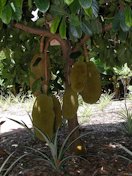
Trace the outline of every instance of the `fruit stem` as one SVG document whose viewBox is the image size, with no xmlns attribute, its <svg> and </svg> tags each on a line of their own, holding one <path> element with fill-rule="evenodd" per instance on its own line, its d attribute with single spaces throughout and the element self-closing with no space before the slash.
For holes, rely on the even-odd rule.
<svg viewBox="0 0 132 176">
<path fill-rule="evenodd" d="M 41 38 L 40 43 L 40 53 L 43 53 L 44 51 L 44 42 L 45 36 L 44 34 Z"/>
<path fill-rule="evenodd" d="M 87 61 L 88 60 L 89 62 L 88 51 L 86 44 L 84 44 L 83 47 L 84 52 L 84 56 L 85 60 L 83 61 Z"/>
</svg>

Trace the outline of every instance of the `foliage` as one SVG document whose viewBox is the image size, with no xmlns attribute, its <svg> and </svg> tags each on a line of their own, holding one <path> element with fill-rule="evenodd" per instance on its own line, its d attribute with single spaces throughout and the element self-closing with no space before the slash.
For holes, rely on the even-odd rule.
<svg viewBox="0 0 132 176">
<path fill-rule="evenodd" d="M 87 104 L 83 102 L 83 103 L 80 107 L 78 111 L 79 120 L 79 124 L 80 122 L 81 124 L 89 121 L 87 120 L 90 120 L 90 116 L 91 118 L 93 111 L 92 113 L 92 109 L 91 105 Z"/>
<path fill-rule="evenodd" d="M 24 157 L 28 155 L 27 153 L 26 153 L 22 155 L 10 164 L 6 170 L 6 165 L 8 164 L 10 159 L 11 159 L 11 156 L 12 158 L 15 152 L 12 152 L 5 160 L 0 167 L 0 175 L 3 176 L 7 176 L 9 173 L 18 162 Z"/>
<path fill-rule="evenodd" d="M 39 52 L 39 45 L 40 37 L 33 34 L 29 34 L 30 30 L 26 32 L 18 30 L 13 25 L 20 22 L 26 26 L 30 26 L 32 28 L 37 28 L 51 32 L 53 34 L 60 34 L 61 38 L 69 41 L 69 44 L 74 48 L 77 42 L 78 43 L 86 36 L 90 37 L 87 43 L 87 47 L 89 48 L 89 57 L 92 58 L 93 57 L 98 60 L 98 57 L 104 63 L 108 66 L 122 65 L 126 63 L 131 66 L 132 62 L 130 58 L 131 56 L 132 34 L 131 36 L 132 28 L 132 18 L 131 1 L 126 1 L 122 0 L 118 2 L 119 1 L 114 0 L 107 2 L 104 0 L 57 0 L 44 0 L 46 1 L 38 0 L 8 0 L 0 0 L 0 50 L 4 52 L 6 59 L 2 60 L 2 73 L 1 78 L 4 82 L 5 86 L 13 85 L 18 84 L 24 89 L 29 89 L 29 81 L 28 79 L 30 74 L 29 65 L 32 58 L 35 53 Z M 77 57 L 71 53 L 69 53 L 72 59 L 77 59 Z M 55 66 L 55 70 L 59 69 L 60 64 L 53 65 Z M 81 47 L 78 49 L 81 54 L 84 54 Z M 54 51 L 51 50 L 50 52 L 53 57 L 54 55 Z M 34 17 L 33 12 L 37 13 Z M 54 82 L 50 83 L 55 87 L 54 86 Z M 61 63 L 60 60 L 57 62 Z M 57 78 L 60 77 L 61 73 Z"/>
<path fill-rule="evenodd" d="M 125 103 L 125 107 L 120 113 L 119 111 L 119 116 L 124 120 L 126 121 L 123 123 L 124 130 L 127 135 L 132 136 L 132 112 L 130 108 L 129 110 L 126 104 L 126 101 Z"/>
<path fill-rule="evenodd" d="M 123 78 L 127 77 L 125 78 L 130 77 L 132 76 L 132 71 L 127 65 L 127 63 L 125 63 L 121 68 L 117 67 L 114 67 L 113 69 L 116 75 L 118 75 L 122 78 Z"/>
<path fill-rule="evenodd" d="M 102 95 L 99 100 L 99 104 L 98 105 L 99 109 L 103 110 L 111 101 L 114 95 L 113 93 L 111 94 L 106 93 Z"/>
<path fill-rule="evenodd" d="M 15 96 L 12 92 L 8 91 L 7 91 L 6 95 L 2 94 L 0 96 L 0 107 L 4 110 L 6 111 L 8 108 L 14 104 L 17 104 L 26 111 L 29 112 L 31 112 L 35 97 L 30 93 L 32 92 L 27 92 L 27 94 L 25 94 L 22 92 L 21 92 Z"/>
<path fill-rule="evenodd" d="M 10 118 L 7 118 L 10 120 L 20 125 L 27 130 L 27 131 L 30 135 L 33 140 L 37 139 L 36 138 L 35 136 L 34 129 L 33 131 L 31 127 L 30 127 L 23 121 L 22 120 L 20 121 Z M 32 123 L 32 119 L 29 113 L 28 115 Z"/>
<path fill-rule="evenodd" d="M 132 151 L 131 151 L 127 148 L 126 147 L 121 145 L 121 144 L 116 145 L 121 149 L 122 149 L 128 154 L 130 154 L 128 155 L 132 157 Z M 125 159 L 129 161 L 131 164 L 132 162 L 132 160 L 126 157 L 119 155 L 120 157 Z"/>
<path fill-rule="evenodd" d="M 35 129 L 39 131 L 39 132 L 43 137 L 46 142 L 47 143 L 51 153 L 51 156 L 49 156 L 43 152 L 40 151 L 31 147 L 28 147 L 31 152 L 36 153 L 36 154 L 38 161 L 39 159 L 48 162 L 52 167 L 54 169 L 58 172 L 62 170 L 63 169 L 63 165 L 67 162 L 66 161 L 72 158 L 78 158 L 85 159 L 81 157 L 76 155 L 66 155 L 66 153 L 72 144 L 78 140 L 79 139 L 86 135 L 88 134 L 86 134 L 80 135 L 78 138 L 73 140 L 74 141 L 69 142 L 69 140 L 73 133 L 77 130 L 78 126 L 72 130 L 64 140 L 62 144 L 60 146 L 59 141 L 59 129 L 57 130 L 55 135 L 53 139 L 51 139 L 42 132 L 36 127 L 34 127 Z"/>
<path fill-rule="evenodd" d="M 60 146 L 59 141 L 59 130 L 58 128 L 55 134 L 53 139 L 50 138 L 45 134 L 38 128 L 34 126 L 33 128 L 39 132 L 42 136 L 44 140 L 47 144 L 50 150 L 51 154 L 51 156 L 49 156 L 43 152 L 40 151 L 40 150 L 32 148 L 33 147 L 28 147 L 31 153 L 33 152 L 37 158 L 38 160 L 42 160 L 48 162 L 52 167 L 54 169 L 59 172 L 63 167 L 63 166 L 66 162 L 68 160 L 72 158 L 78 158 L 85 159 L 81 157 L 76 155 L 66 155 L 66 153 L 69 149 L 71 145 L 79 139 L 88 134 L 86 133 L 82 135 L 81 135 L 77 138 L 72 141 L 69 142 L 69 140 L 73 133 L 77 130 L 78 126 L 71 131 L 64 140 L 62 144 Z M 33 140 L 37 139 L 35 137 L 34 131 L 27 126 L 23 121 L 20 122 L 16 120 L 9 118 L 11 120 L 17 123 L 26 129 L 32 137 Z M 31 122 L 32 120 L 30 116 Z"/>
<path fill-rule="evenodd" d="M 1 106 L 3 110 L 7 110 L 11 105 L 12 104 L 14 104 L 17 98 L 10 92 L 9 92 L 5 95 L 0 95 L 0 106 Z"/>
</svg>

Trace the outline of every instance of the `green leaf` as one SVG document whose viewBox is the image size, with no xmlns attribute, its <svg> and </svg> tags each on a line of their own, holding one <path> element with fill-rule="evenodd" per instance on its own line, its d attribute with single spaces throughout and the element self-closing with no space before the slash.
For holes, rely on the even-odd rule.
<svg viewBox="0 0 132 176">
<path fill-rule="evenodd" d="M 123 42 L 127 41 L 126 40 L 128 35 L 127 32 L 123 32 L 121 29 L 119 32 L 119 39 Z"/>
<path fill-rule="evenodd" d="M 51 5 L 50 8 L 50 12 L 52 16 L 66 16 L 67 14 L 67 13 L 64 8 L 56 5 Z"/>
<path fill-rule="evenodd" d="M 33 4 L 32 0 L 28 0 L 28 6 L 30 10 L 32 7 L 32 2 Z"/>
<path fill-rule="evenodd" d="M 5 5 L 7 0 L 0 0 L 0 17 L 1 17 L 3 9 Z"/>
<path fill-rule="evenodd" d="M 11 6 L 14 12 L 14 16 L 15 20 L 20 21 L 22 16 L 22 12 L 23 0 L 19 0 L 18 2 L 18 0 L 14 0 L 11 4 Z"/>
<path fill-rule="evenodd" d="M 130 6 L 127 6 L 125 9 L 125 22 L 128 27 L 131 27 L 132 25 L 132 11 Z"/>
<path fill-rule="evenodd" d="M 10 23 L 12 16 L 12 9 L 10 5 L 11 4 L 7 4 L 4 8 L 2 12 L 1 18 L 3 22 L 3 23 L 8 24 Z"/>
<path fill-rule="evenodd" d="M 112 26 L 115 31 L 119 30 L 120 26 L 120 16 L 118 12 L 116 15 L 115 13 L 114 19 L 112 23 Z"/>
<path fill-rule="evenodd" d="M 125 32 L 129 31 L 129 27 L 124 23 L 126 22 L 121 22 L 120 26 L 123 31 Z"/>
<path fill-rule="evenodd" d="M 99 17 L 98 16 L 99 7 L 98 4 L 96 0 L 93 0 L 91 6 L 89 8 L 85 9 L 84 10 L 87 15 L 90 16 L 94 15 L 95 17 Z"/>
<path fill-rule="evenodd" d="M 22 8 L 23 0 L 13 0 L 13 2 L 17 7 Z"/>
<path fill-rule="evenodd" d="M 50 5 L 50 1 L 48 0 L 34 0 L 37 7 L 40 11 L 44 13 L 48 10 Z"/>
<path fill-rule="evenodd" d="M 82 34 L 82 30 L 81 30 L 80 26 L 76 26 L 70 25 L 70 32 L 73 37 L 77 38 L 81 38 Z"/>
<path fill-rule="evenodd" d="M 8 168 L 5 172 L 3 176 L 7 176 L 12 169 L 16 164 L 17 162 L 18 164 L 18 161 L 22 159 L 24 157 L 30 154 L 26 153 L 24 154 L 19 157 L 13 162 L 12 162 Z M 10 156 L 10 155 L 9 154 L 9 156 Z M 11 156 L 12 156 L 12 155 L 11 154 Z M 9 158 L 8 157 L 8 159 L 9 159 Z"/>
<path fill-rule="evenodd" d="M 36 21 L 36 25 L 40 27 L 42 27 L 44 25 L 45 21 L 45 19 L 44 18 L 40 18 Z"/>
<path fill-rule="evenodd" d="M 80 21 L 78 16 L 74 14 L 71 14 L 69 18 L 71 24 L 75 26 L 80 26 Z"/>
<path fill-rule="evenodd" d="M 93 33 L 98 34 L 102 32 L 102 25 L 99 20 L 95 19 L 97 20 L 92 20 L 90 24 L 92 25 L 90 26 L 92 30 Z"/>
<path fill-rule="evenodd" d="M 3 27 L 3 24 L 1 20 L 0 21 L 0 31 Z"/>
<path fill-rule="evenodd" d="M 63 18 L 60 25 L 59 29 L 59 33 L 62 39 L 66 39 L 66 25 L 65 18 Z"/>
<path fill-rule="evenodd" d="M 15 152 L 12 152 L 5 160 L 0 167 L 0 173 L 2 173 L 2 171 L 3 171 L 5 166 L 9 160 Z"/>
<path fill-rule="evenodd" d="M 81 23 L 81 28 L 84 33 L 90 36 L 92 36 L 92 32 L 88 25 L 84 22 Z"/>
<path fill-rule="evenodd" d="M 80 9 L 81 6 L 80 5 L 78 1 L 79 0 L 75 0 L 69 7 L 71 12 L 72 13 L 76 14 Z"/>
<path fill-rule="evenodd" d="M 62 17 L 57 16 L 53 21 L 50 28 L 50 32 L 54 34 L 55 34 L 59 26 L 59 25 L 61 18 Z"/>
<path fill-rule="evenodd" d="M 69 5 L 75 0 L 64 0 L 64 2 L 68 5 Z"/>
<path fill-rule="evenodd" d="M 90 8 L 92 4 L 92 0 L 79 0 L 80 5 L 85 9 Z"/>
<path fill-rule="evenodd" d="M 91 4 L 92 11 L 95 17 L 98 17 L 99 8 L 98 4 L 96 0 L 93 0 L 92 5 Z"/>
<path fill-rule="evenodd" d="M 88 15 L 90 17 L 93 15 L 92 8 L 91 7 L 87 9 L 84 9 L 84 10 L 87 16 Z"/>
<path fill-rule="evenodd" d="M 129 27 L 126 25 L 125 20 L 125 16 L 124 12 L 119 12 L 120 18 L 120 25 L 121 29 L 125 32 L 129 31 Z"/>
</svg>

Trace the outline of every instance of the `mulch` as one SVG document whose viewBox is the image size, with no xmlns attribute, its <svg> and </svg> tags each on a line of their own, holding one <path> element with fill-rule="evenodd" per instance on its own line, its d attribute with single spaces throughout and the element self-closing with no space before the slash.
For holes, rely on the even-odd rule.
<svg viewBox="0 0 132 176">
<path fill-rule="evenodd" d="M 132 164 L 125 159 L 119 156 L 123 156 L 132 159 L 132 156 L 128 155 L 125 151 L 119 148 L 117 144 L 121 144 L 127 148 L 132 151 L 132 137 L 126 135 L 120 130 L 107 132 L 101 131 L 95 131 L 89 130 L 87 126 L 79 128 L 82 134 L 88 132 L 87 136 L 83 137 L 83 140 L 86 146 L 87 151 L 84 156 L 85 160 L 77 158 L 73 158 L 65 163 L 62 171 L 58 173 L 45 161 L 39 161 L 35 155 L 29 155 L 20 160 L 20 162 L 16 165 L 13 168 L 8 175 L 11 176 L 80 176 L 127 176 L 132 175 Z M 38 150 L 42 151 L 50 156 L 50 151 L 45 143 L 38 140 L 33 140 L 30 135 L 25 129 L 22 129 L 14 131 L 11 133 L 6 133 L 0 136 L 1 140 L 0 145 L 0 166 L 3 162 L 11 152 L 15 151 L 14 155 L 8 162 L 6 167 L 8 168 L 14 160 L 15 160 L 20 156 L 29 151 L 26 147 L 31 147 Z M 63 128 L 60 132 L 59 137 L 61 143 L 65 138 L 67 134 L 67 129 Z M 68 152 L 67 155 L 71 155 Z"/>
<path fill-rule="evenodd" d="M 132 137 L 126 135 L 123 131 L 122 126 L 124 122 L 118 117 L 117 113 L 124 105 L 124 101 L 112 101 L 102 112 L 97 108 L 97 104 L 93 109 L 93 113 L 89 121 L 84 124 L 80 124 L 80 130 L 81 134 L 87 133 L 89 134 L 82 139 L 86 146 L 87 151 L 83 157 L 85 159 L 73 158 L 64 163 L 63 169 L 59 173 L 52 168 L 46 161 L 38 160 L 38 155 L 34 154 L 26 156 L 17 163 L 9 173 L 8 176 L 128 176 L 132 175 L 132 164 L 122 156 L 128 158 L 132 161 L 132 156 L 126 153 L 126 152 L 117 146 L 120 144 L 132 151 Z M 43 142 L 38 140 L 34 140 L 28 132 L 24 129 L 15 129 L 15 130 L 0 134 L 0 167 L 10 153 L 15 152 L 8 162 L 5 168 L 8 168 L 17 158 L 21 156 L 25 153 L 32 152 L 26 147 L 31 147 L 44 153 L 50 156 L 50 152 L 48 146 Z M 10 108 L 11 112 L 6 112 L 0 111 L 2 116 L 12 115 L 12 117 L 18 118 L 18 113 L 22 120 L 23 118 L 27 119 L 25 112 L 21 111 L 21 114 L 16 111 L 21 108 Z M 59 143 L 62 144 L 62 142 L 66 137 L 68 133 L 66 126 L 60 129 L 59 136 Z M 6 123 L 8 128 L 12 128 L 10 124 L 7 120 L 3 125 Z M 132 106 L 132 101 L 129 101 L 128 104 L 131 110 Z M 68 151 L 66 154 L 68 156 L 72 154 Z"/>
</svg>

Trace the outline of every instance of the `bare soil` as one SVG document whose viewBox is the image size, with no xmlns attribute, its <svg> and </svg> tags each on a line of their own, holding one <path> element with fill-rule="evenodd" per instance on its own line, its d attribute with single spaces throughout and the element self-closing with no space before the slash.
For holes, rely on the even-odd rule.
<svg viewBox="0 0 132 176">
<path fill-rule="evenodd" d="M 117 114 L 124 106 L 124 101 L 112 101 L 103 111 L 99 110 L 97 104 L 93 108 L 93 113 L 90 119 L 84 123 L 80 125 L 80 130 L 81 134 L 88 132 L 88 135 L 83 138 L 87 150 L 86 154 L 82 156 L 86 159 L 84 160 L 76 158 L 70 160 L 66 162 L 61 172 L 56 172 L 47 162 L 43 161 L 38 161 L 36 155 L 29 155 L 25 157 L 10 171 L 9 176 L 72 176 L 127 176 L 132 175 L 132 164 L 120 156 L 123 156 L 132 159 L 132 157 L 126 153 L 126 152 L 119 148 L 117 144 L 121 144 L 126 147 L 132 151 L 132 137 L 126 135 L 123 131 L 123 125 L 124 121 L 120 119 Z M 26 147 L 31 147 L 39 150 L 49 155 L 50 157 L 50 152 L 46 144 L 38 140 L 33 140 L 30 134 L 24 129 L 20 128 L 20 126 L 11 126 L 8 120 L 8 124 L 5 125 L 6 122 L 1 125 L 2 130 L 2 125 L 8 127 L 5 131 L 1 131 L 0 138 L 0 166 L 11 152 L 15 151 L 13 157 L 11 158 L 6 166 L 8 168 L 14 160 L 25 153 L 31 151 Z M 21 108 L 13 109 L 11 112 L 6 111 L 6 116 L 10 117 L 10 115 L 14 113 L 11 117 L 21 116 L 21 118 L 25 119 L 26 114 L 23 114 L 22 109 L 20 113 L 20 109 Z M 66 137 L 67 133 L 67 127 L 65 126 L 60 130 L 59 137 L 59 143 L 61 144 Z M 132 110 L 132 103 L 130 100 L 127 105 Z M 0 120 L 1 122 L 5 114 L 1 111 L 0 117 L 2 117 Z M 67 155 L 71 155 L 68 151 Z"/>
</svg>

